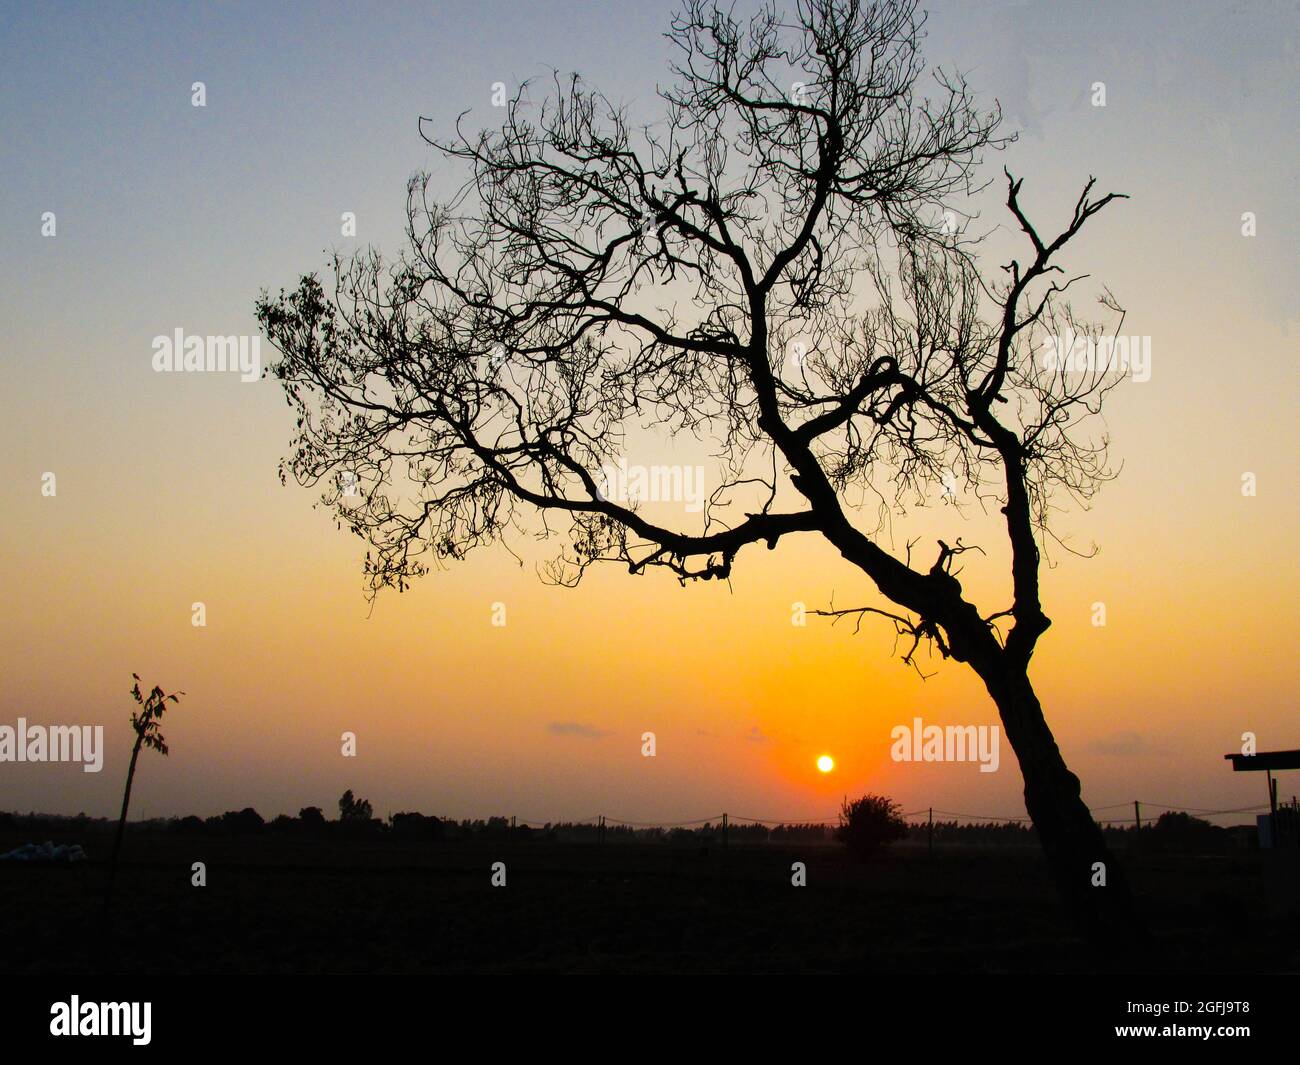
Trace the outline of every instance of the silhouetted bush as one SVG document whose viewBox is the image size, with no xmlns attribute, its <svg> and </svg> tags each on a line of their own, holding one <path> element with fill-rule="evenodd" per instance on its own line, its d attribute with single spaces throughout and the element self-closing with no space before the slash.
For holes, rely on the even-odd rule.
<svg viewBox="0 0 1300 1065">
<path fill-rule="evenodd" d="M 846 845 L 851 855 L 858 858 L 870 857 L 892 842 L 906 837 L 909 828 L 899 813 L 899 805 L 886 797 L 870 794 L 851 802 L 846 799 L 842 805 L 839 827 L 835 830 L 835 838 Z"/>
<path fill-rule="evenodd" d="M 436 840 L 443 838 L 443 823 L 439 818 L 424 815 L 417 812 L 399 812 L 391 816 L 390 821 L 395 838 Z"/>
<path fill-rule="evenodd" d="M 231 810 L 222 815 L 219 822 L 222 829 L 233 834 L 246 834 L 260 832 L 264 825 L 264 820 L 253 808 L 249 807 L 236 812 Z"/>
<path fill-rule="evenodd" d="M 1227 831 L 1204 820 L 1182 812 L 1169 811 L 1162 814 L 1150 829 L 1144 829 L 1141 835 L 1141 845 L 1151 850 L 1190 853 L 1219 853 L 1228 851 L 1230 841 Z"/>
<path fill-rule="evenodd" d="M 317 828 L 323 826 L 326 822 L 322 810 L 318 807 L 311 806 L 300 809 L 298 816 L 298 820 L 305 826 L 309 828 Z"/>
</svg>

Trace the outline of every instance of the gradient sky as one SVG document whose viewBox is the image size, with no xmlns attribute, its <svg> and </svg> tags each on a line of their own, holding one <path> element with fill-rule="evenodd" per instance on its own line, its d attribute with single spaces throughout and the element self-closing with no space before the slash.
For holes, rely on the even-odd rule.
<svg viewBox="0 0 1300 1065">
<path fill-rule="evenodd" d="M 265 816 L 334 804 L 345 787 L 370 798 L 377 814 L 412 808 L 443 815 L 674 820 L 715 815 L 823 819 L 844 795 L 878 790 L 914 808 L 1021 815 L 1020 775 L 1005 744 L 1001 770 L 890 762 L 889 730 L 899 723 L 996 723 L 995 710 L 971 672 L 947 665 L 925 683 L 892 657 L 888 627 L 790 626 L 790 603 L 876 602 L 835 552 L 808 538 L 742 554 L 730 588 L 598 570 L 576 592 L 544 586 L 533 569 L 551 550 L 487 551 L 369 607 L 362 594 L 361 545 L 275 474 L 293 425 L 277 383 L 151 371 L 151 338 L 165 332 L 254 334 L 253 299 L 323 265 L 326 248 L 399 248 L 406 178 L 437 161 L 416 132 L 421 114 L 442 131 L 465 108 L 492 122 L 491 84 L 574 69 L 647 121 L 659 116 L 654 86 L 667 80 L 669 2 L 481 2 L 470 4 L 0 5 L 0 352 L 5 368 L 0 539 L 0 721 L 105 724 L 107 768 L 0 764 L 0 809 L 114 814 L 130 747 L 130 672 L 188 695 L 165 721 L 172 757 L 145 756 L 132 801 L 139 818 L 255 806 Z M 1296 8 L 1293 3 L 965 3 L 932 4 L 928 58 L 964 69 L 985 100 L 997 99 L 1021 140 L 989 163 L 1025 177 L 1024 204 L 1047 229 L 1064 220 L 1088 174 L 1132 199 L 1106 210 L 1071 248 L 1067 263 L 1106 282 L 1129 312 L 1124 332 L 1152 336 L 1152 380 L 1119 387 L 1106 416 L 1123 472 L 1089 511 L 1068 513 L 1061 529 L 1101 550 L 1091 561 L 1065 555 L 1042 576 L 1050 629 L 1032 669 L 1050 723 L 1094 807 L 1134 800 L 1218 810 L 1260 803 L 1264 782 L 1222 762 L 1250 729 L 1263 749 L 1297 748 L 1295 619 L 1297 269 Z M 935 506 L 906 526 L 929 535 L 976 535 Z M 996 551 L 967 568 L 968 588 L 1001 588 L 1006 575 Z M 358 758 L 340 757 L 341 731 L 358 733 Z M 642 731 L 658 734 L 658 758 L 639 757 Z M 339 237 L 341 212 L 357 213 L 358 238 Z M 191 602 L 206 603 L 208 627 L 190 625 Z M 508 626 L 491 627 L 492 602 L 507 603 Z M 58 237 L 40 236 L 44 211 L 57 213 Z M 191 107 L 192 82 L 206 83 L 207 108 Z M 1257 214 L 1258 236 L 1241 236 L 1242 212 Z M 839 767 L 823 778 L 812 764 L 825 751 Z M 57 497 L 40 495 L 45 470 L 58 475 Z M 1093 82 L 1106 82 L 1107 107 L 1090 105 Z M 1258 496 L 1241 496 L 1243 472 L 1257 474 Z M 1090 624 L 1095 601 L 1107 604 L 1107 626 Z"/>
</svg>

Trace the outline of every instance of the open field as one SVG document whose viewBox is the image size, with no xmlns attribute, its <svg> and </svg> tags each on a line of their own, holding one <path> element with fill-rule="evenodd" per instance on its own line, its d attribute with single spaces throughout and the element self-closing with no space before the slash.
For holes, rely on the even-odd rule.
<svg viewBox="0 0 1300 1065">
<path fill-rule="evenodd" d="M 1155 933 L 1151 943 L 1124 956 L 1096 953 L 1067 935 L 1041 855 L 1031 848 L 935 848 L 900 845 L 873 863 L 856 865 L 835 845 L 680 846 L 637 842 L 594 844 L 509 840 L 423 841 L 297 838 L 269 833 L 243 837 L 157 832 L 128 835 L 112 934 L 102 931 L 102 894 L 106 869 L 96 862 L 62 867 L 0 865 L 0 927 L 6 946 L 0 968 L 5 973 L 125 972 L 865 972 L 1294 971 L 1300 968 L 1300 919 L 1269 907 L 1261 854 L 1139 856 L 1128 867 Z M 108 853 L 108 838 L 79 837 L 94 858 Z M 791 862 L 806 862 L 808 887 L 791 887 Z M 207 887 L 191 887 L 191 862 L 206 862 Z M 490 867 L 506 862 L 507 887 L 490 886 Z M 0 852 L 25 841 L 3 832 Z"/>
</svg>

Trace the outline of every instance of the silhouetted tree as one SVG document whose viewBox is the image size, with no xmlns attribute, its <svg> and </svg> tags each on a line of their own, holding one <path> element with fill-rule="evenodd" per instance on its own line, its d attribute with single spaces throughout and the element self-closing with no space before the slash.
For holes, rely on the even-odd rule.
<svg viewBox="0 0 1300 1065">
<path fill-rule="evenodd" d="M 298 820 L 305 826 L 309 828 L 317 828 L 323 826 L 325 823 L 323 812 L 319 807 L 311 806 L 300 809 L 298 816 Z"/>
<path fill-rule="evenodd" d="M 106 908 L 111 907 L 113 892 L 128 813 L 129 803 L 138 757 L 142 747 L 150 747 L 166 757 L 169 750 L 160 728 L 160 722 L 167 702 L 178 703 L 183 692 L 166 694 L 156 685 L 146 696 L 142 692 L 139 675 L 132 673 L 135 683 L 130 693 L 140 710 L 132 713 L 131 723 L 136 736 L 128 768 L 121 810 L 111 854 L 108 886 L 106 893 Z"/>
<path fill-rule="evenodd" d="M 339 814 L 341 822 L 369 822 L 372 817 L 372 807 L 368 800 L 363 799 L 359 800 L 355 799 L 350 788 L 341 797 L 339 801 Z"/>
<path fill-rule="evenodd" d="M 467 170 L 467 184 L 442 204 L 432 198 L 427 174 L 408 186 L 408 251 L 391 267 L 374 251 L 334 263 L 333 294 L 312 274 L 293 292 L 258 301 L 258 319 L 282 356 L 273 368 L 297 414 L 298 434 L 280 475 L 324 487 L 324 502 L 370 546 L 365 566 L 373 595 L 499 538 L 537 513 L 539 532 L 568 532 L 550 579 L 575 585 L 591 564 L 613 561 L 635 575 L 660 566 L 682 581 L 730 578 L 741 550 L 803 533 L 822 537 L 887 603 L 820 612 L 836 618 L 882 616 L 904 642 L 904 661 L 917 667 L 920 647 L 973 668 L 996 705 L 1024 776 L 1024 796 L 1059 889 L 1084 931 L 1132 928 L 1128 887 L 1055 742 L 1028 674 L 1030 659 L 1049 623 L 1039 597 L 1040 546 L 1050 541 L 1049 518 L 1062 497 L 1086 500 L 1108 476 L 1105 436 L 1091 427 L 1115 375 L 1036 356 L 1055 335 L 1096 340 L 1104 326 L 1077 318 L 1064 296 L 1074 283 L 1059 264 L 1064 248 L 1115 195 L 1095 196 L 1089 179 L 1061 230 L 1042 234 L 1021 205 L 1022 182 L 1007 175 L 1006 206 L 1025 255 L 988 270 L 967 221 L 983 152 L 1004 146 L 998 109 L 981 110 L 961 75 L 936 70 L 927 86 L 916 0 L 796 0 L 791 17 L 765 5 L 746 23 L 712 0 L 688 0 L 668 34 L 678 54 L 661 121 L 633 126 L 623 109 L 572 76 L 537 105 L 519 89 L 499 130 L 427 138 L 444 159 Z M 651 430 L 713 437 L 722 475 L 697 527 L 669 527 L 609 487 L 626 439 Z M 962 588 L 957 564 L 973 557 L 960 537 L 936 541 L 929 565 L 888 543 L 888 515 L 926 497 L 955 501 L 962 486 L 1005 517 L 1010 599 L 980 606 Z M 1123 312 L 1104 290 L 1099 299 L 1114 328 Z M 1092 887 L 1093 863 L 1107 864 L 1107 888 Z"/>
<path fill-rule="evenodd" d="M 859 859 L 870 857 L 892 842 L 906 838 L 908 831 L 907 824 L 900 814 L 901 806 L 884 796 L 869 794 L 851 802 L 844 799 L 834 838 L 845 844 L 851 854 Z"/>
</svg>

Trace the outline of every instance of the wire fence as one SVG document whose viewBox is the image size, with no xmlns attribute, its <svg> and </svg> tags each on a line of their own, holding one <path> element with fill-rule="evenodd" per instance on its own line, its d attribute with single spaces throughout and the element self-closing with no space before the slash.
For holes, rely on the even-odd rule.
<svg viewBox="0 0 1300 1065">
<path fill-rule="evenodd" d="M 513 823 L 535 829 L 542 829 L 558 824 L 604 826 L 617 826 L 634 829 L 664 830 L 697 828 L 710 825 L 812 826 L 837 827 L 841 818 L 819 819 L 806 817 L 760 818 L 721 812 L 713 816 L 686 820 L 650 822 L 625 820 L 601 814 L 575 819 L 546 820 L 527 818 L 513 818 Z M 1263 813 L 1271 809 L 1267 803 L 1238 808 L 1220 809 L 1195 808 L 1140 800 L 1089 808 L 1099 825 L 1150 825 L 1156 818 L 1144 819 L 1142 812 L 1183 813 L 1202 818 Z M 981 814 L 930 808 L 902 812 L 900 816 L 911 824 L 924 825 L 933 821 L 936 817 L 975 825 L 1033 824 L 1028 815 L 994 814 Z M 1122 809 L 1132 812 L 1121 817 L 1099 818 L 1095 814 Z"/>
</svg>

